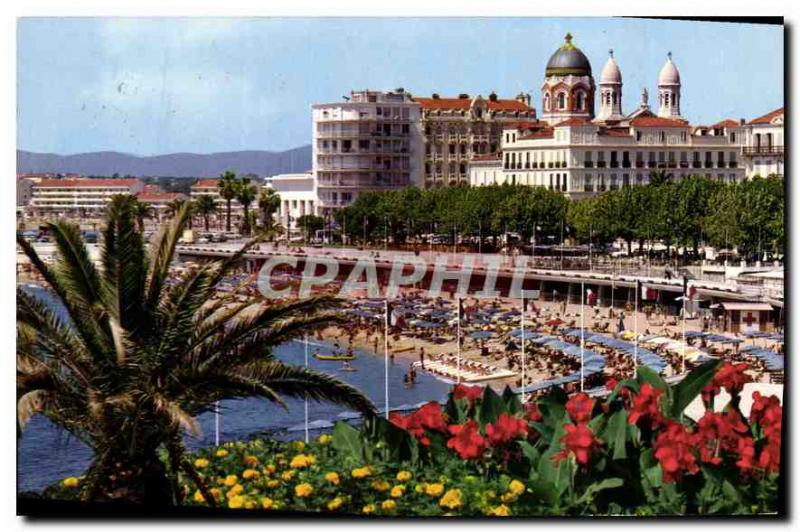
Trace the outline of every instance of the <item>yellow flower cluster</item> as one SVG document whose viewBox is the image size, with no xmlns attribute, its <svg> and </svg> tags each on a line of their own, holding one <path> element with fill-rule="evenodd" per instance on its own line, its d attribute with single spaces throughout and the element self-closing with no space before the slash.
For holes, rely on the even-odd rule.
<svg viewBox="0 0 800 532">
<path fill-rule="evenodd" d="M 504 504 L 489 509 L 485 514 L 492 516 L 510 516 L 511 514 L 510 508 Z"/>
<path fill-rule="evenodd" d="M 285 471 L 282 475 L 283 480 L 288 482 L 288 481 L 292 480 L 292 479 L 296 473 L 296 471 L 294 470 L 287 470 L 289 471 Z"/>
<path fill-rule="evenodd" d="M 62 482 L 65 487 L 70 488 L 74 488 L 78 487 L 79 483 L 79 479 L 75 477 L 67 477 Z"/>
<path fill-rule="evenodd" d="M 377 479 L 372 482 L 372 488 L 376 491 L 380 492 L 384 492 L 390 489 L 390 484 L 386 481 Z"/>
<path fill-rule="evenodd" d="M 199 469 L 202 469 L 208 467 L 210 461 L 204 458 L 199 458 L 194 461 L 194 466 Z"/>
<path fill-rule="evenodd" d="M 235 475 L 231 474 L 231 475 L 226 476 L 224 480 L 223 479 L 223 484 L 229 487 L 234 485 L 238 483 L 238 479 L 237 475 Z"/>
<path fill-rule="evenodd" d="M 362 509 L 362 513 L 368 515 L 374 513 L 375 509 L 375 505 L 373 504 L 366 504 Z"/>
<path fill-rule="evenodd" d="M 393 486 L 390 492 L 390 496 L 393 498 L 399 498 L 403 496 L 406 490 L 405 485 L 399 485 Z"/>
<path fill-rule="evenodd" d="M 524 484 L 518 480 L 514 479 L 510 483 L 508 487 L 508 492 L 518 496 L 525 492 L 526 488 Z"/>
<path fill-rule="evenodd" d="M 372 475 L 372 470 L 370 466 L 364 466 L 364 467 L 353 469 L 351 472 L 352 477 L 357 479 L 364 478 L 368 477 Z"/>
<path fill-rule="evenodd" d="M 319 444 L 325 446 L 323 445 L 328 445 L 331 441 L 332 440 L 332 436 L 328 434 L 323 434 L 319 436 L 318 441 Z"/>
<path fill-rule="evenodd" d="M 440 506 L 453 510 L 462 506 L 462 494 L 461 490 L 457 489 L 449 489 L 439 501 Z"/>
<path fill-rule="evenodd" d="M 298 441 L 293 441 L 291 444 L 292 448 L 296 451 L 301 452 L 305 449 L 305 444 L 303 441 L 297 440 Z"/>
<path fill-rule="evenodd" d="M 253 469 L 245 469 L 242 474 L 242 478 L 246 480 L 250 480 L 259 477 L 259 473 L 257 470 Z"/>
<path fill-rule="evenodd" d="M 215 453 L 216 455 L 216 457 L 221 458 L 228 456 L 229 452 L 225 449 L 220 449 Z"/>
<path fill-rule="evenodd" d="M 267 497 L 265 497 L 261 499 L 261 505 L 263 509 L 268 510 L 273 508 L 274 506 L 274 502 L 271 498 Z"/>
<path fill-rule="evenodd" d="M 314 492 L 313 488 L 311 484 L 306 482 L 307 483 L 302 483 L 295 486 L 295 495 L 302 498 L 310 496 Z"/>
<path fill-rule="evenodd" d="M 335 498 L 328 502 L 327 507 L 329 511 L 335 511 L 339 509 L 345 501 L 340 497 L 335 497 Z"/>
<path fill-rule="evenodd" d="M 444 490 L 444 484 L 440 483 L 433 483 L 429 484 L 425 484 L 424 489 L 426 494 L 432 497 L 437 497 L 441 496 Z"/>
<path fill-rule="evenodd" d="M 381 503 L 381 509 L 387 512 L 391 512 L 395 510 L 396 508 L 396 503 L 395 501 L 391 499 L 387 499 Z"/>
<path fill-rule="evenodd" d="M 405 482 L 409 481 L 412 477 L 412 476 L 411 472 L 404 470 L 402 470 L 397 473 L 396 478 L 397 480 L 401 482 Z"/>
<path fill-rule="evenodd" d="M 245 499 L 242 495 L 235 495 L 237 496 L 230 497 L 228 501 L 228 507 L 232 509 L 239 509 L 244 507 Z"/>
<path fill-rule="evenodd" d="M 329 482 L 334 485 L 339 485 L 340 481 L 340 478 L 337 472 L 329 472 L 325 474 L 325 480 Z"/>
<path fill-rule="evenodd" d="M 293 458 L 289 464 L 291 468 L 295 469 L 299 469 L 308 467 L 315 463 L 316 459 L 313 455 L 298 454 Z"/>
<path fill-rule="evenodd" d="M 254 466 L 258 465 L 259 461 L 257 457 L 253 455 L 249 455 L 244 458 L 244 464 L 250 467 L 254 467 Z"/>
</svg>

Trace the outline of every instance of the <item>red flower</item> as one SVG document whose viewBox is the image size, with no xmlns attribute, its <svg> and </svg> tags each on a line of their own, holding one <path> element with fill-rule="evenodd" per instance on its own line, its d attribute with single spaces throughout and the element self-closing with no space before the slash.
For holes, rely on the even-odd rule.
<svg viewBox="0 0 800 532">
<path fill-rule="evenodd" d="M 697 442 L 699 447 L 701 461 L 717 465 L 721 463 L 720 452 L 726 452 L 736 453 L 739 449 L 739 440 L 748 432 L 748 428 L 744 423 L 736 410 L 730 409 L 724 414 L 707 411 L 698 422 Z"/>
<path fill-rule="evenodd" d="M 662 468 L 662 478 L 664 482 L 671 483 L 681 478 L 684 473 L 694 474 L 699 470 L 695 456 L 692 451 L 696 443 L 697 439 L 695 435 L 687 431 L 684 426 L 671 420 L 665 428 L 660 431 L 653 446 L 655 458 L 659 461 Z"/>
<path fill-rule="evenodd" d="M 571 455 L 575 456 L 577 463 L 584 465 L 588 463 L 593 452 L 600 444 L 600 440 L 597 439 L 591 429 L 584 422 L 577 425 L 568 424 L 564 425 L 565 435 L 559 440 L 565 448 L 552 456 L 552 460 L 557 461 L 563 460 Z"/>
<path fill-rule="evenodd" d="M 629 412 L 628 419 L 629 424 L 637 424 L 640 418 L 647 418 L 651 421 L 651 425 L 654 429 L 660 425 L 663 420 L 660 409 L 660 397 L 665 392 L 646 383 L 641 386 L 639 393 L 633 396 L 631 411 Z"/>
<path fill-rule="evenodd" d="M 594 407 L 594 400 L 584 393 L 582 392 L 574 395 L 568 400 L 565 406 L 572 420 L 577 423 L 583 423 L 588 422 L 591 418 L 591 414 Z"/>
<path fill-rule="evenodd" d="M 768 471 L 769 472 L 779 472 L 780 468 L 780 444 L 776 444 L 769 442 L 762 450 L 758 461 L 759 467 Z"/>
<path fill-rule="evenodd" d="M 743 363 L 733 364 L 726 362 L 717 372 L 712 382 L 715 387 L 723 387 L 729 394 L 734 395 L 740 393 L 743 388 L 744 384 L 753 380 L 745 372 L 748 368 L 748 363 Z"/>
<path fill-rule="evenodd" d="M 449 425 L 449 431 L 454 436 L 450 438 L 447 443 L 448 448 L 454 449 L 461 458 L 466 460 L 480 457 L 483 453 L 486 447 L 485 439 L 480 434 L 478 430 L 478 423 L 474 420 L 470 420 L 461 425 Z"/>
<path fill-rule="evenodd" d="M 618 384 L 618 382 L 615 378 L 611 377 L 606 381 L 605 385 L 606 389 L 610 392 L 614 391 Z"/>
<path fill-rule="evenodd" d="M 447 432 L 447 426 L 443 418 L 440 405 L 437 402 L 433 401 L 428 403 L 415 412 L 406 416 L 395 412 L 390 413 L 390 421 L 397 426 L 407 431 L 425 446 L 429 445 L 430 441 L 425 432 L 426 429 L 436 430 L 440 432 Z"/>
<path fill-rule="evenodd" d="M 492 446 L 498 446 L 522 436 L 527 436 L 528 429 L 527 424 L 524 420 L 514 417 L 506 413 L 501 413 L 494 424 L 487 424 L 485 427 L 485 432 L 489 441 Z"/>
<path fill-rule="evenodd" d="M 736 466 L 744 473 L 751 471 L 755 465 L 755 458 L 756 452 L 753 439 L 749 437 L 743 437 L 738 439 L 736 451 L 739 456 L 739 460 L 736 462 Z"/>
<path fill-rule="evenodd" d="M 538 407 L 538 404 L 533 401 L 531 401 L 525 404 L 526 415 L 529 420 L 535 422 L 542 421 L 543 417 Z"/>
<path fill-rule="evenodd" d="M 457 400 L 457 399 L 466 398 L 471 406 L 473 401 L 482 397 L 483 392 L 483 388 L 479 386 L 467 386 L 458 384 L 453 389 L 453 398 Z"/>
<path fill-rule="evenodd" d="M 420 425 L 425 428 L 436 430 L 442 432 L 447 432 L 447 425 L 443 419 L 441 407 L 437 402 L 431 401 L 423 406 L 414 414 L 419 420 Z"/>
<path fill-rule="evenodd" d="M 760 424 L 764 415 L 769 408 L 774 407 L 780 408 L 780 401 L 776 396 L 772 395 L 765 398 L 758 391 L 754 391 L 752 395 L 753 401 L 750 414 L 750 419 L 751 423 L 759 422 Z"/>
</svg>

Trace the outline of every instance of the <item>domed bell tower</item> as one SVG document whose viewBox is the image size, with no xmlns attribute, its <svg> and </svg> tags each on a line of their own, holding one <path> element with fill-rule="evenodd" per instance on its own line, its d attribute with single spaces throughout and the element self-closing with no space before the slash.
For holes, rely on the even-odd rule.
<svg viewBox="0 0 800 532">
<path fill-rule="evenodd" d="M 556 50 L 547 63 L 544 82 L 541 88 L 542 96 L 542 119 L 553 125 L 568 119 L 575 118 L 590 120 L 594 117 L 594 102 L 595 86 L 592 74 L 590 62 L 583 52 L 572 43 L 573 36 L 567 32 L 564 44 Z"/>
</svg>

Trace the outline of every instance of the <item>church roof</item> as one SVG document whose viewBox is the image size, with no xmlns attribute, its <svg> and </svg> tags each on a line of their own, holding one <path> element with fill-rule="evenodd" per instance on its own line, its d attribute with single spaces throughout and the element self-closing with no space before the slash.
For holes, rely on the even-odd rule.
<svg viewBox="0 0 800 532">
<path fill-rule="evenodd" d="M 591 65 L 588 59 L 583 52 L 572 43 L 572 35 L 568 33 L 565 37 L 565 44 L 558 48 L 555 53 L 551 56 L 547 64 L 545 74 L 546 76 L 557 75 L 579 75 L 577 76 L 591 75 Z"/>
<path fill-rule="evenodd" d="M 776 117 L 784 115 L 784 108 L 782 107 L 767 114 L 757 118 L 751 121 L 750 124 L 770 124 Z"/>
</svg>

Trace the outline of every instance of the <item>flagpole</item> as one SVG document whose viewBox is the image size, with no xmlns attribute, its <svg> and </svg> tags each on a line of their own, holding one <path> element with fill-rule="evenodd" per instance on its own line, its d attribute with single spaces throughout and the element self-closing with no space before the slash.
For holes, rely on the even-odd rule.
<svg viewBox="0 0 800 532">
<path fill-rule="evenodd" d="M 521 318 L 521 354 L 522 368 L 521 372 L 522 380 L 522 395 L 521 393 L 522 403 L 525 403 L 526 371 L 525 338 L 524 319 L 525 321 L 525 300 L 522 296 L 521 303 L 522 301 Z"/>
<path fill-rule="evenodd" d="M 385 302 L 385 315 L 384 319 L 385 329 L 384 355 L 385 361 L 385 369 L 384 373 L 385 383 L 385 409 L 386 407 L 385 416 L 387 420 L 389 417 L 389 381 L 388 383 L 389 375 L 389 342 L 388 338 L 389 332 L 389 311 L 388 298 Z"/>
<path fill-rule="evenodd" d="M 457 339 L 456 337 L 457 345 L 457 384 L 461 384 L 461 310 L 462 300 L 460 296 L 457 299 Z"/>
<path fill-rule="evenodd" d="M 305 442 L 308 443 L 309 441 L 309 431 L 308 400 L 307 396 L 304 400 L 304 428 Z M 304 337 L 304 360 L 306 368 L 308 368 L 308 337 L 306 334 Z"/>
<path fill-rule="evenodd" d="M 584 390 L 584 298 L 585 290 L 584 283 L 582 280 L 581 285 L 581 317 L 580 321 L 581 327 L 580 358 L 581 363 L 580 376 L 581 377 L 580 388 L 581 392 L 585 391 Z"/>
<path fill-rule="evenodd" d="M 634 371 L 633 375 L 635 380 L 637 378 L 638 366 L 638 300 L 639 296 L 640 284 L 639 280 L 637 279 L 635 284 L 634 305 Z"/>
<path fill-rule="evenodd" d="M 682 327 L 682 370 L 681 372 L 683 375 L 686 371 L 686 301 L 688 290 L 688 281 L 687 281 L 683 296 L 682 304 L 683 308 Z"/>
<path fill-rule="evenodd" d="M 216 400 L 215 405 L 215 446 L 219 446 L 220 442 L 220 402 Z"/>
</svg>

